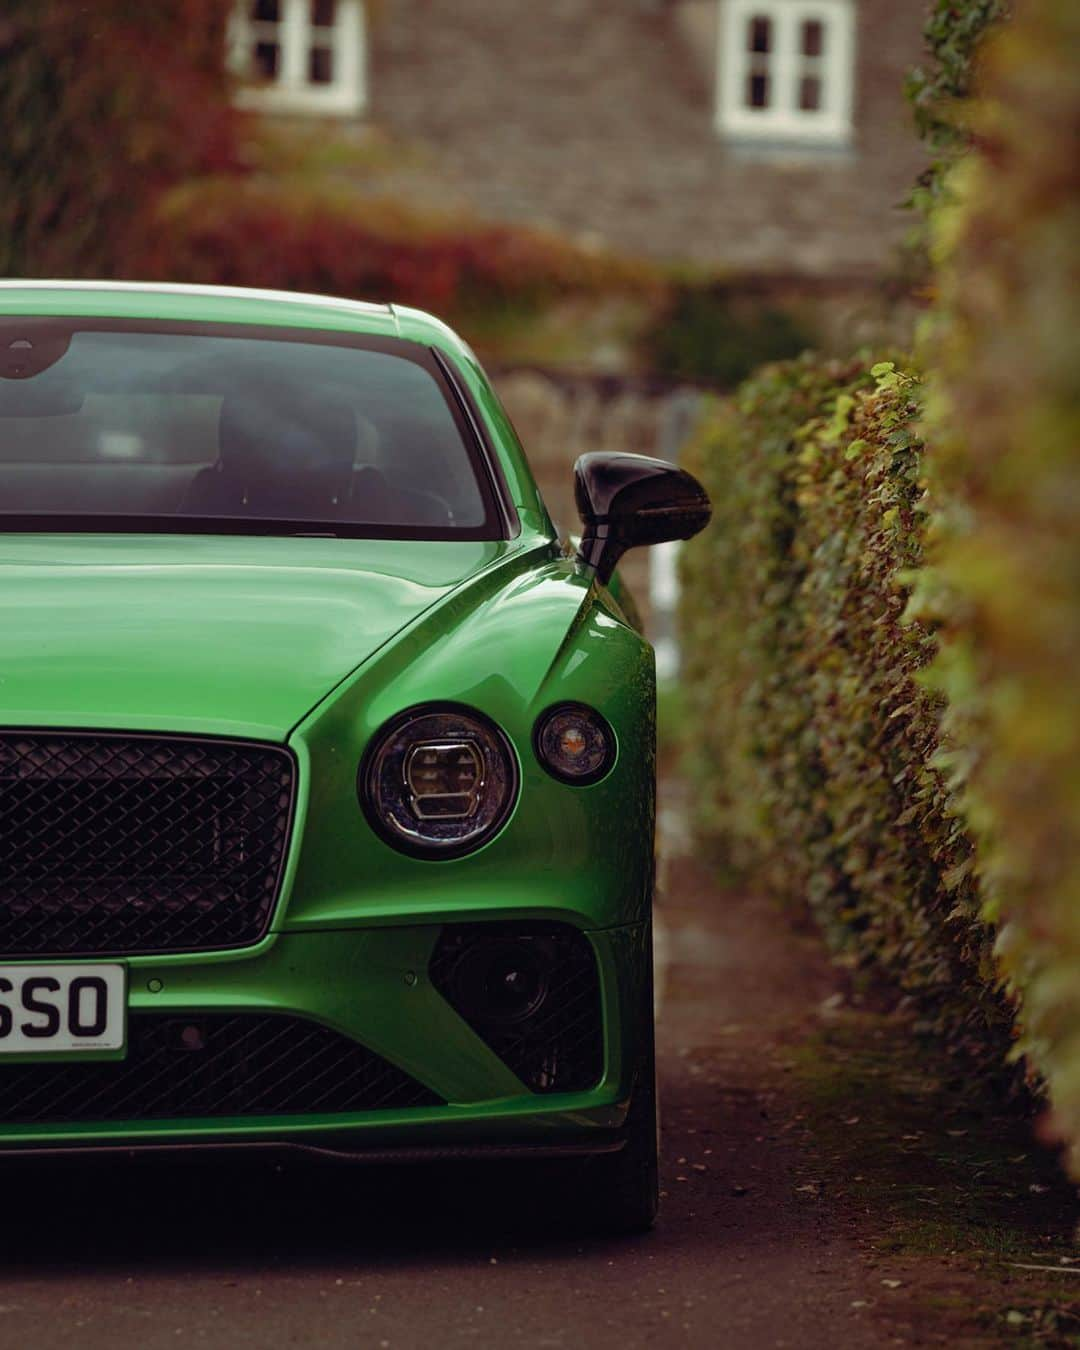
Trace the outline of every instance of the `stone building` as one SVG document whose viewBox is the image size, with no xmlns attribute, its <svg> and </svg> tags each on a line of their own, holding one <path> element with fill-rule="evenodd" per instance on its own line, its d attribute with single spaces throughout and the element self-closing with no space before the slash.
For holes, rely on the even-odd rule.
<svg viewBox="0 0 1080 1350">
<path fill-rule="evenodd" d="M 690 260 L 722 269 L 842 279 L 866 278 L 878 271 L 905 223 L 899 206 L 921 164 L 902 94 L 903 76 L 920 55 L 924 0 L 468 0 L 241 0 L 231 31 L 234 65 L 262 80 L 242 95 L 249 104 L 271 111 L 352 119 L 376 127 L 407 147 L 399 168 L 380 174 L 380 187 L 419 202 L 464 207 L 486 218 L 548 226 L 578 238 L 657 258 Z"/>
</svg>

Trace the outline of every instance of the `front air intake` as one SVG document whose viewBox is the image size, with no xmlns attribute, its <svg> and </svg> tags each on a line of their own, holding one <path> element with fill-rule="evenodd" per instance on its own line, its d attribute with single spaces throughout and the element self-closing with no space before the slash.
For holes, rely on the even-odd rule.
<svg viewBox="0 0 1080 1350">
<path fill-rule="evenodd" d="M 585 1091 L 600 1081 L 605 1063 L 600 982 L 595 950 L 586 934 L 566 923 L 489 923 L 446 925 L 435 949 L 430 966 L 430 981 L 477 1034 L 532 1091 L 540 1093 Z"/>
<path fill-rule="evenodd" d="M 0 1124 L 34 1125 L 152 1120 L 337 1114 L 441 1105 L 442 1099 L 377 1054 L 320 1024 L 285 1015 L 164 1015 L 136 1013 L 130 1017 L 128 1056 L 119 1062 L 63 1063 L 43 1062 L 6 1064 L 0 1077 Z"/>
</svg>

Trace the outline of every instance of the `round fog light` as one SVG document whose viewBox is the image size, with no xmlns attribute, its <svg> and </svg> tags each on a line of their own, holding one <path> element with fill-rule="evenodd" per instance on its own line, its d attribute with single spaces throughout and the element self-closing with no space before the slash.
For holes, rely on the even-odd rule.
<svg viewBox="0 0 1080 1350">
<path fill-rule="evenodd" d="M 546 711 L 537 723 L 535 742 L 537 755 L 542 765 L 554 776 L 562 781 L 583 786 L 596 782 L 607 774 L 615 759 L 615 738 L 610 726 L 598 712 L 583 705 L 564 704 Z"/>
</svg>

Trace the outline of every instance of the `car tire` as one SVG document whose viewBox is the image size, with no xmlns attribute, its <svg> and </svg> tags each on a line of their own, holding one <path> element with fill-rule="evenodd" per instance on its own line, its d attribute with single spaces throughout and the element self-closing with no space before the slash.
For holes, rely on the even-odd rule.
<svg viewBox="0 0 1080 1350">
<path fill-rule="evenodd" d="M 608 1235 L 632 1235 L 648 1231 L 655 1223 L 659 1201 L 657 1101 L 654 1063 L 651 1055 L 635 1089 L 625 1126 L 625 1145 L 617 1152 L 598 1156 L 590 1162 L 589 1175 L 583 1203 L 589 1207 L 590 1226 Z"/>
</svg>

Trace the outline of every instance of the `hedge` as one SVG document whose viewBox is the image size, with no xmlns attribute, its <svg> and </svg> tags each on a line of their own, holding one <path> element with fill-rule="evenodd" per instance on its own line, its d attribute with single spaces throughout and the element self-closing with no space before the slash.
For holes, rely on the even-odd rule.
<svg viewBox="0 0 1080 1350">
<path fill-rule="evenodd" d="M 942 652 L 931 675 L 949 701 L 945 728 L 955 747 L 949 766 L 967 821 L 978 842 L 978 876 L 986 913 L 998 925 L 1000 961 L 1021 997 L 1022 1047 L 1046 1079 L 1061 1136 L 1074 1142 L 1073 1162 L 1080 1176 L 1080 332 L 1080 7 L 1072 0 L 1029 0 L 989 58 L 984 103 L 974 123 L 979 149 L 955 176 L 951 191 L 959 203 L 939 218 L 935 242 L 941 294 L 940 316 L 924 357 L 930 366 L 931 501 L 934 505 L 936 567 L 924 584 L 925 610 L 942 622 Z"/>
<path fill-rule="evenodd" d="M 725 863 L 784 898 L 807 903 L 833 944 L 886 975 L 921 1004 L 924 1021 L 987 1061 L 1001 1062 L 1009 1043 L 1011 1015 L 994 979 L 990 932 L 979 916 L 971 840 L 958 818 L 955 795 L 936 763 L 941 700 L 919 680 L 936 647 L 930 625 L 905 618 L 913 571 L 922 563 L 925 532 L 920 384 L 892 363 L 822 363 L 808 357 L 764 369 L 720 409 L 689 458 L 714 498 L 716 524 L 685 553 L 684 630 L 691 723 L 705 732 L 689 756 L 699 803 L 698 830 Z"/>
<path fill-rule="evenodd" d="M 1011 10 L 1010 0 L 930 0 L 924 27 L 927 61 L 910 72 L 905 91 L 913 112 L 916 130 L 932 154 L 931 162 L 912 195 L 912 203 L 925 217 L 938 207 L 947 195 L 946 185 L 952 164 L 968 149 L 971 141 L 970 112 L 977 58 L 986 38 Z"/>
<path fill-rule="evenodd" d="M 1080 1175 L 1080 386 L 1080 343 L 1074 318 L 1080 296 L 1080 9 L 1070 0 L 1030 0 L 989 51 L 982 101 L 970 116 L 976 148 L 954 171 L 934 226 L 939 306 L 919 356 L 926 376 L 901 358 L 843 366 L 806 359 L 761 370 L 715 412 L 691 457 L 716 501 L 717 525 L 687 548 L 684 615 L 689 703 L 702 738 L 692 753 L 701 831 L 716 853 L 741 874 L 812 910 L 833 942 L 916 998 L 926 1027 L 942 1031 L 981 1062 L 1043 1086 Z"/>
</svg>

